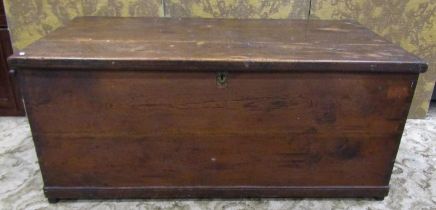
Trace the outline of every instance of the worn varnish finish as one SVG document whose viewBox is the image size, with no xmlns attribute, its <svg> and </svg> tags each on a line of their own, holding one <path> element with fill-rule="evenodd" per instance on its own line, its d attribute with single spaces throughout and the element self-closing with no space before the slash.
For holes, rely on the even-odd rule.
<svg viewBox="0 0 436 210">
<path fill-rule="evenodd" d="M 425 71 L 426 63 L 378 37 L 355 23 L 332 21 L 158 19 L 142 18 L 80 18 L 12 57 L 9 62 L 18 70 L 48 198 L 124 198 L 261 197 L 383 197 L 388 193 L 390 176 L 419 72 Z"/>
<path fill-rule="evenodd" d="M 197 19 L 85 17 L 76 19 L 69 24 L 23 50 L 24 56 L 14 56 L 10 63 L 17 67 L 56 69 L 60 68 L 136 70 L 150 69 L 162 71 L 171 70 L 261 70 L 303 71 L 307 70 L 320 71 L 334 70 L 341 71 L 387 71 L 420 72 L 425 71 L 426 65 L 419 59 L 354 22 L 307 20 L 251 20 Z"/>
</svg>

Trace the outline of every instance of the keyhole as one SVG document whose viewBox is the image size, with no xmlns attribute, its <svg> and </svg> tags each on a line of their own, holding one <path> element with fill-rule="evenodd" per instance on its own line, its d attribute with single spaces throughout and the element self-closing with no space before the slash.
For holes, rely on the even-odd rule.
<svg viewBox="0 0 436 210">
<path fill-rule="evenodd" d="M 217 75 L 217 80 L 216 78 L 217 83 L 217 86 L 220 87 L 226 87 L 227 85 L 227 72 L 220 72 Z"/>
</svg>

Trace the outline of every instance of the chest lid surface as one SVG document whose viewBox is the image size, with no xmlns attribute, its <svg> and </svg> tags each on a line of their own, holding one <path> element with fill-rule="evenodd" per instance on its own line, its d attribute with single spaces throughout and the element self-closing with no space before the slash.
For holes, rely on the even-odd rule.
<svg viewBox="0 0 436 210">
<path fill-rule="evenodd" d="M 350 21 L 318 20 L 252 20 L 206 19 L 136 18 L 105 17 L 79 17 L 10 57 L 9 62 L 13 68 L 50 69 L 108 69 L 131 70 L 201 70 L 274 71 L 362 71 L 385 72 L 423 72 L 428 68 L 424 61 L 382 38 L 359 24 Z"/>
</svg>

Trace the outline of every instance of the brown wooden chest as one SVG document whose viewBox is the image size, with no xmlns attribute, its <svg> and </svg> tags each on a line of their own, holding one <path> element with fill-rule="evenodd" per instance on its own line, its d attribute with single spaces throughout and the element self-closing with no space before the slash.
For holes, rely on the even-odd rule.
<svg viewBox="0 0 436 210">
<path fill-rule="evenodd" d="M 84 17 L 76 19 L 11 57 L 10 64 L 18 73 L 44 182 L 44 192 L 50 200 L 73 198 L 193 198 L 210 197 L 223 198 L 246 197 L 373 197 L 382 198 L 388 194 L 391 173 L 419 73 L 427 69 L 425 62 L 383 39 L 356 23 L 344 21 L 181 19 Z"/>
</svg>

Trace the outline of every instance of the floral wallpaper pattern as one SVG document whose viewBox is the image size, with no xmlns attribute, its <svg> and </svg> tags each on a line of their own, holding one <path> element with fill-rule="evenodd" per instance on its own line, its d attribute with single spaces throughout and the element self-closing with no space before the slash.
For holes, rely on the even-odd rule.
<svg viewBox="0 0 436 210">
<path fill-rule="evenodd" d="M 58 27 L 63 25 L 70 20 L 77 16 L 163 16 L 162 0 L 4 0 L 5 6 L 14 48 L 21 49 Z"/>
<path fill-rule="evenodd" d="M 77 16 L 91 15 L 98 16 L 151 16 L 184 17 L 231 18 L 293 18 L 304 19 L 308 18 L 327 19 L 354 19 L 388 39 L 410 51 L 426 59 L 430 65 L 429 72 L 420 76 L 410 114 L 410 118 L 421 118 L 426 115 L 436 78 L 436 0 L 6 0 L 4 1 L 13 42 L 14 49 L 21 49 Z"/>
<path fill-rule="evenodd" d="M 196 17 L 219 18 L 272 18 L 276 19 L 281 18 L 290 18 L 307 19 L 309 12 L 310 4 L 310 0 L 169 0 L 165 2 L 165 10 L 167 15 L 173 17 Z"/>
</svg>

